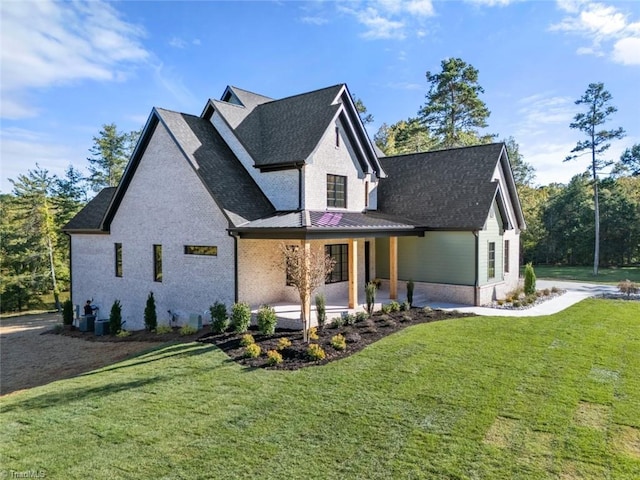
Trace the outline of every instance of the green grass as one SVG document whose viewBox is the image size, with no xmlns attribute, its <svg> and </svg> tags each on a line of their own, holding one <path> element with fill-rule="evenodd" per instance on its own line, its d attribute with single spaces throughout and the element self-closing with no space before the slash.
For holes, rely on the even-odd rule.
<svg viewBox="0 0 640 480">
<path fill-rule="evenodd" d="M 637 302 L 586 300 L 557 315 L 530 319 L 473 317 L 411 327 L 387 338 L 346 359 L 323 366 L 294 371 L 247 370 L 228 360 L 218 348 L 197 343 L 165 346 L 98 371 L 1 398 L 2 468 L 16 471 L 43 470 L 49 478 L 318 478 L 378 479 L 397 478 L 487 479 L 600 478 L 625 479 L 640 478 L 640 306 Z"/>
<path fill-rule="evenodd" d="M 623 280 L 628 279 L 634 282 L 640 282 L 640 267 L 621 267 L 599 268 L 598 276 L 593 276 L 593 267 L 579 266 L 564 266 L 542 265 L 535 265 L 534 267 L 537 278 L 544 279 L 571 280 L 585 282 L 592 282 L 606 284 L 616 284 Z"/>
</svg>

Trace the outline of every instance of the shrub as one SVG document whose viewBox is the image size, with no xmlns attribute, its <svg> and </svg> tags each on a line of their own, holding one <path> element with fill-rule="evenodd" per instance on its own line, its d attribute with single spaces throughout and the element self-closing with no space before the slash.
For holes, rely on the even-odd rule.
<svg viewBox="0 0 640 480">
<path fill-rule="evenodd" d="M 225 304 L 217 301 L 210 307 L 211 320 L 212 318 L 211 329 L 212 333 L 217 334 L 223 333 L 227 329 L 229 325 L 229 321 Z"/>
<path fill-rule="evenodd" d="M 184 336 L 192 335 L 198 332 L 197 328 L 189 325 L 184 325 L 180 328 L 179 333 L 182 336 Z"/>
<path fill-rule="evenodd" d="M 505 301 L 506 300 L 499 299 L 496 301 L 497 305 L 501 306 L 504 305 Z"/>
<path fill-rule="evenodd" d="M 312 360 L 316 361 L 324 359 L 326 356 L 326 354 L 322 348 L 317 344 L 310 344 L 306 352 L 308 357 Z"/>
<path fill-rule="evenodd" d="M 559 293 L 559 289 L 557 287 L 553 286 L 551 289 L 551 292 L 555 294 L 555 293 Z"/>
<path fill-rule="evenodd" d="M 376 292 L 378 288 L 375 282 L 370 282 L 365 285 L 366 305 L 366 310 L 369 315 L 373 314 L 374 309 Z"/>
<path fill-rule="evenodd" d="M 251 318 L 251 312 L 250 308 L 248 304 L 244 302 L 240 302 L 238 303 L 234 303 L 232 307 L 231 318 L 231 326 L 233 330 L 237 333 L 243 333 L 247 331 L 250 324 Z"/>
<path fill-rule="evenodd" d="M 173 331 L 170 325 L 158 325 L 156 329 L 156 333 L 159 335 L 167 334 L 172 332 Z"/>
<path fill-rule="evenodd" d="M 397 301 L 393 300 L 389 303 L 390 312 L 396 312 L 400 311 L 400 305 Z"/>
<path fill-rule="evenodd" d="M 341 317 L 335 317 L 331 320 L 330 327 L 331 328 L 340 328 L 344 326 L 344 319 Z"/>
<path fill-rule="evenodd" d="M 337 334 L 331 338 L 331 344 L 335 349 L 340 350 L 345 350 L 346 348 L 346 340 L 344 336 L 340 334 Z"/>
<path fill-rule="evenodd" d="M 153 292 L 150 292 L 147 299 L 146 306 L 144 312 L 144 319 L 145 327 L 148 331 L 152 331 L 156 329 L 157 325 L 157 317 L 155 301 L 154 297 Z"/>
<path fill-rule="evenodd" d="M 257 323 L 259 331 L 263 334 L 267 335 L 271 335 L 275 332 L 277 321 L 277 317 L 274 308 L 268 305 L 264 305 L 260 307 L 257 313 Z"/>
<path fill-rule="evenodd" d="M 619 282 L 617 286 L 620 292 L 627 295 L 627 298 L 630 298 L 631 295 L 640 292 L 640 285 L 633 282 L 627 279 Z"/>
<path fill-rule="evenodd" d="M 122 324 L 122 311 L 121 304 L 119 300 L 115 300 L 111 308 L 109 320 L 109 330 L 112 335 L 116 334 L 120 331 Z"/>
<path fill-rule="evenodd" d="M 383 304 L 381 307 L 381 311 L 383 314 L 387 314 L 391 312 L 391 305 L 389 304 Z"/>
<path fill-rule="evenodd" d="M 120 338 L 125 338 L 131 335 L 131 332 L 127 331 L 123 329 L 115 335 Z"/>
<path fill-rule="evenodd" d="M 519 308 L 521 306 L 521 302 L 518 300 L 514 300 L 512 304 L 514 308 Z"/>
<path fill-rule="evenodd" d="M 72 301 L 69 299 L 63 303 L 63 313 L 62 311 L 63 323 L 65 325 L 72 325 L 73 323 L 74 310 Z"/>
<path fill-rule="evenodd" d="M 356 322 L 356 316 L 355 314 L 351 314 L 347 312 L 343 312 L 341 315 L 343 322 L 344 325 L 354 325 Z"/>
<path fill-rule="evenodd" d="M 319 339 L 318 330 L 316 327 L 312 327 L 309 331 L 309 339 L 312 340 L 317 340 Z"/>
<path fill-rule="evenodd" d="M 550 289 L 546 288 L 543 291 L 543 295 L 545 296 L 549 296 L 551 293 Z"/>
<path fill-rule="evenodd" d="M 244 356 L 247 358 L 257 358 L 261 354 L 261 350 L 260 346 L 254 343 L 251 344 L 247 346 L 246 345 Z"/>
<path fill-rule="evenodd" d="M 531 262 L 526 264 L 524 274 L 524 294 L 529 295 L 534 294 L 536 289 L 536 278 L 535 274 L 534 269 Z"/>
<path fill-rule="evenodd" d="M 280 351 L 280 350 L 284 350 L 286 348 L 291 347 L 292 343 L 287 337 L 281 337 L 278 342 L 276 349 Z"/>
<path fill-rule="evenodd" d="M 271 350 L 267 351 L 267 364 L 271 366 L 279 364 L 283 362 L 283 358 L 281 354 L 278 351 L 274 350 Z"/>
<path fill-rule="evenodd" d="M 407 300 L 400 305 L 400 311 L 408 311 L 411 309 L 411 305 Z"/>
<path fill-rule="evenodd" d="M 326 321 L 326 299 L 324 294 L 319 294 L 315 296 L 316 313 L 318 326 L 321 331 L 323 329 Z"/>
<path fill-rule="evenodd" d="M 361 311 L 356 313 L 356 323 L 362 322 L 366 320 L 367 319 L 369 315 L 368 316 L 367 312 Z"/>
<path fill-rule="evenodd" d="M 247 333 L 241 337 L 240 344 L 241 346 L 245 346 L 245 347 L 255 343 L 254 337 L 250 334 Z"/>
<path fill-rule="evenodd" d="M 53 333 L 56 334 L 61 334 L 64 330 L 64 325 L 62 324 L 55 324 L 53 328 Z"/>
<path fill-rule="evenodd" d="M 410 306 L 413 304 L 414 283 L 411 279 L 410 279 L 407 283 L 407 301 Z"/>
</svg>

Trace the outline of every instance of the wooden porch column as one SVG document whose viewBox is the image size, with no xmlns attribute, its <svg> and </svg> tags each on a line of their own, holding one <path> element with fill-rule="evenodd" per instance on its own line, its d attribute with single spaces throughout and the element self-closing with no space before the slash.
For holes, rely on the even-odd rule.
<svg viewBox="0 0 640 480">
<path fill-rule="evenodd" d="M 389 298 L 394 300 L 397 299 L 398 270 L 397 259 L 397 255 L 398 241 L 397 237 L 389 237 L 389 258 L 390 280 L 390 285 Z"/>
<path fill-rule="evenodd" d="M 301 245 L 304 254 L 305 268 L 306 278 L 304 284 L 306 286 L 304 294 L 305 299 L 304 300 L 302 307 L 304 310 L 304 318 L 306 318 L 307 324 L 308 329 L 311 321 L 310 315 L 311 309 L 311 303 L 310 280 L 309 276 L 310 270 L 310 265 L 311 245 L 308 240 L 302 240 Z M 306 338 L 306 331 L 305 336 Z"/>
<path fill-rule="evenodd" d="M 358 254 L 358 240 L 356 239 L 350 238 L 348 242 L 348 268 L 349 288 L 349 302 L 348 307 L 351 309 L 355 308 L 358 303 L 358 260 L 357 262 Z"/>
</svg>

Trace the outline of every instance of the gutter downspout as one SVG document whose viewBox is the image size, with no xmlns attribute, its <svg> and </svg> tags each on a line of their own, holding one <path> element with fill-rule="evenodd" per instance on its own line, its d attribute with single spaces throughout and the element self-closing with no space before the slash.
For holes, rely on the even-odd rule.
<svg viewBox="0 0 640 480">
<path fill-rule="evenodd" d="M 228 230 L 228 235 L 233 238 L 234 242 L 234 275 L 233 273 L 234 279 L 234 302 L 237 303 L 239 302 L 238 293 L 238 240 L 237 235 L 229 231 Z"/>
<path fill-rule="evenodd" d="M 64 234 L 68 237 L 69 241 L 69 299 L 72 300 L 73 298 L 73 270 L 72 263 L 73 265 L 72 254 L 72 239 L 71 235 L 67 232 L 65 230 Z M 74 314 L 75 312 L 75 307 L 74 309 Z"/>
<path fill-rule="evenodd" d="M 475 238 L 475 269 L 474 292 L 474 305 L 479 306 L 480 295 L 479 276 L 479 232 L 474 230 L 473 234 Z"/>
<path fill-rule="evenodd" d="M 299 181 L 298 190 L 298 210 L 302 210 L 303 196 L 303 190 L 302 192 L 303 184 L 303 171 L 304 163 L 298 165 L 298 183 Z"/>
</svg>

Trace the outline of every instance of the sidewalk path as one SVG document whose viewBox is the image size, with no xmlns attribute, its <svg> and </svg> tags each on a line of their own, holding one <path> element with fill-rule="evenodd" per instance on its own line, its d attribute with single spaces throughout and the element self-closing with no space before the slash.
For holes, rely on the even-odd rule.
<svg viewBox="0 0 640 480">
<path fill-rule="evenodd" d="M 467 313 L 474 313 L 478 315 L 495 316 L 525 317 L 536 316 L 549 315 L 557 313 L 587 298 L 599 295 L 611 293 L 618 293 L 618 289 L 612 285 L 602 285 L 587 283 L 574 282 L 550 280 L 538 280 L 536 283 L 537 289 L 542 290 L 548 288 L 556 287 L 562 290 L 567 290 L 564 294 L 542 303 L 527 309 L 515 310 L 452 304 L 432 302 L 427 303 L 432 308 L 436 308 L 446 310 L 455 310 Z"/>
</svg>

